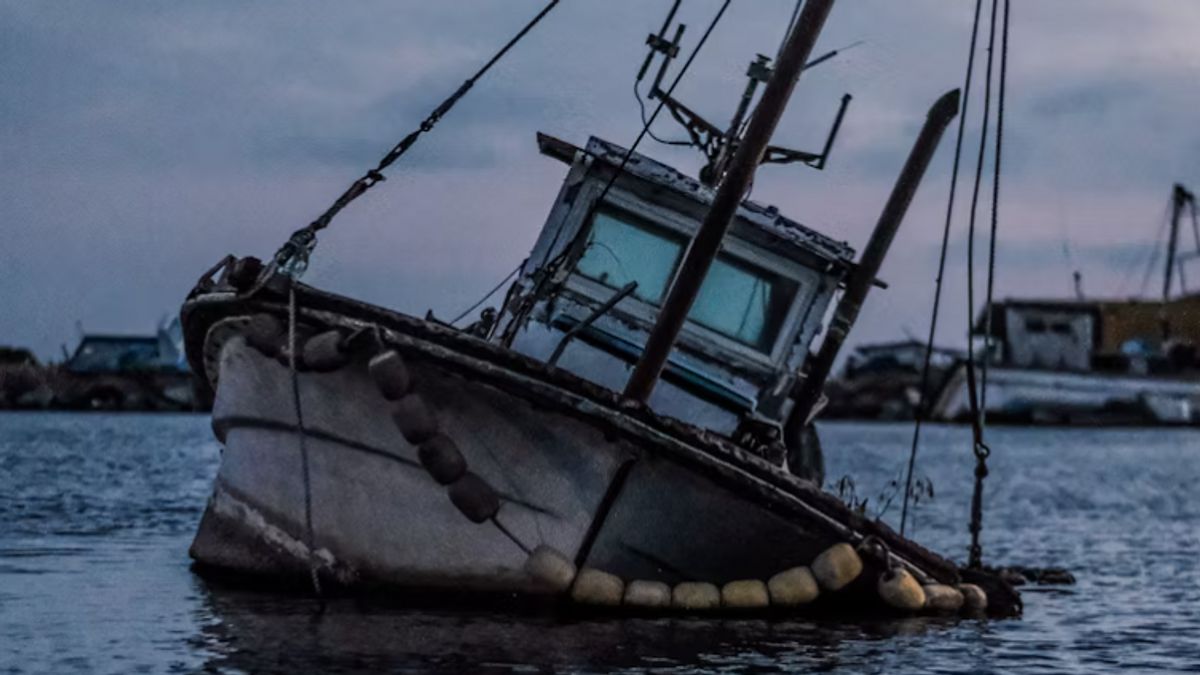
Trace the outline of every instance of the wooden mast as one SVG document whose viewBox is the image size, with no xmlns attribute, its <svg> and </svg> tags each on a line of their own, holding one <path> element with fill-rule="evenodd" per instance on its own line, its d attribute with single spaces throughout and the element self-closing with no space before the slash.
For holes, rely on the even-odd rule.
<svg viewBox="0 0 1200 675">
<path fill-rule="evenodd" d="M 775 70 L 767 85 L 714 197 L 711 207 L 690 245 L 637 364 L 625 387 L 625 396 L 644 402 L 649 398 L 727 231 L 763 157 L 764 153 L 835 0 L 808 0 L 782 50 Z"/>
</svg>

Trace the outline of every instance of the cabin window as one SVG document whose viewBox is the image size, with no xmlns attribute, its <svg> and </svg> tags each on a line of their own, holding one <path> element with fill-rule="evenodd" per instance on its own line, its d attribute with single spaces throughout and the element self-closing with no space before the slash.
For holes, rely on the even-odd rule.
<svg viewBox="0 0 1200 675">
<path fill-rule="evenodd" d="M 793 280 L 766 271 L 725 256 L 720 256 L 714 261 L 688 317 L 697 323 L 764 352 L 771 349 L 798 289 L 798 284 Z"/>
<path fill-rule="evenodd" d="M 1025 325 L 1027 332 L 1034 333 L 1041 333 L 1046 331 L 1046 324 L 1042 319 L 1038 318 L 1026 319 Z"/>
<path fill-rule="evenodd" d="M 674 271 L 680 260 L 686 241 L 683 237 L 639 221 L 628 215 L 602 211 L 595 214 L 583 253 L 575 268 L 577 273 L 617 290 L 632 281 L 639 283 L 634 296 L 657 306 L 662 300 Z"/>
<path fill-rule="evenodd" d="M 634 280 L 639 284 L 633 296 L 651 305 L 660 306 L 680 263 L 689 241 L 685 235 L 659 226 L 628 213 L 606 209 L 595 214 L 575 270 L 580 275 L 615 290 Z M 797 281 L 721 253 L 713 263 L 688 317 L 692 322 L 764 353 L 769 353 L 773 347 L 799 289 Z"/>
</svg>

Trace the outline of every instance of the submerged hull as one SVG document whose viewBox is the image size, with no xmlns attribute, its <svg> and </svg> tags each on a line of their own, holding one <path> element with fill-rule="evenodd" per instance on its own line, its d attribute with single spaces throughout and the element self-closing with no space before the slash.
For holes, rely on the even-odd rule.
<svg viewBox="0 0 1200 675">
<path fill-rule="evenodd" d="M 485 342 L 440 326 L 299 286 L 300 338 L 332 327 L 347 332 L 369 328 L 380 337 L 375 348 L 402 354 L 415 392 L 426 402 L 441 434 L 453 440 L 470 470 L 500 497 L 494 517 L 475 523 L 422 463 L 418 445 L 408 441 L 395 422 L 396 403 L 383 395 L 362 354 L 327 373 L 302 368 L 295 374 L 303 425 L 299 426 L 287 359 L 252 336 L 253 316 L 286 317 L 286 305 L 268 290 L 251 299 L 220 290 L 194 294 L 184 308 L 190 358 L 215 389 L 213 428 L 224 449 L 215 487 L 190 553 L 202 568 L 297 581 L 306 580 L 312 563 L 323 581 L 343 587 L 560 594 L 525 570 L 530 550 L 544 545 L 562 553 L 578 567 L 597 568 L 627 580 L 728 582 L 739 579 L 765 579 L 782 570 L 808 564 L 828 546 L 873 536 L 889 551 L 882 560 L 865 559 L 866 571 L 839 598 L 855 606 L 879 605 L 873 583 L 886 564 L 903 566 L 925 582 L 955 583 L 961 579 L 956 566 L 848 509 L 835 498 L 725 440 L 622 402 L 615 394 Z M 999 613 L 1014 613 L 1017 601 L 994 606 Z"/>
</svg>

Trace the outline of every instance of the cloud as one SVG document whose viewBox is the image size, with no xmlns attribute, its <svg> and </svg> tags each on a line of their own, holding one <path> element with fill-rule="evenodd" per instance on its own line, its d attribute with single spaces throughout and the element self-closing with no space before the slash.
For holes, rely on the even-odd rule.
<svg viewBox="0 0 1200 675">
<path fill-rule="evenodd" d="M 541 0 L 482 0 L 470 4 L 380 0 L 352 3 L 122 3 L 0 1 L 0 307 L 0 343 L 28 344 L 47 357 L 72 336 L 76 318 L 92 329 L 141 333 L 176 307 L 199 272 L 226 253 L 268 255 L 417 123 L 543 5 Z M 1115 293 L 1155 237 L 1172 181 L 1193 181 L 1200 171 L 1200 134 L 1190 112 L 1200 108 L 1200 45 L 1190 35 L 1200 16 L 1196 3 L 1063 0 L 1052 3 L 1014 3 L 1001 240 L 1000 294 L 1069 293 L 1072 263 L 1096 293 Z M 540 128 L 580 143 L 592 134 L 627 144 L 640 127 L 631 89 L 648 31 L 656 30 L 669 2 L 563 3 L 389 173 L 389 179 L 339 217 L 322 239 L 309 281 L 405 311 L 449 315 L 469 304 L 523 258 L 545 217 L 565 169 L 535 152 L 532 134 Z M 972 2 L 860 0 L 837 5 L 817 51 L 864 42 L 805 74 L 777 134 L 777 143 L 803 149 L 820 149 L 842 93 L 855 95 L 827 170 L 771 166 L 759 173 L 754 197 L 861 249 L 932 101 L 962 81 Z M 926 322 L 944 213 L 952 144 L 947 136 L 883 270 L 892 287 L 871 297 L 853 340 L 883 339 Z M 677 91 L 679 98 L 716 123 L 725 124 L 744 85 L 743 72 L 756 52 L 773 52 L 793 5 L 792 0 L 758 0 L 735 4 Z M 966 323 L 961 256 L 967 187 L 961 187 L 944 340 L 960 343 Z M 720 2 L 693 0 L 681 8 L 687 53 Z M 702 163 L 694 151 L 646 144 L 642 149 L 693 174 Z M 965 167 L 973 166 L 981 98 L 976 98 L 965 142 Z M 659 121 L 656 131 L 676 136 L 671 121 Z M 1062 240 L 1070 240 L 1071 262 L 1063 259 Z"/>
</svg>

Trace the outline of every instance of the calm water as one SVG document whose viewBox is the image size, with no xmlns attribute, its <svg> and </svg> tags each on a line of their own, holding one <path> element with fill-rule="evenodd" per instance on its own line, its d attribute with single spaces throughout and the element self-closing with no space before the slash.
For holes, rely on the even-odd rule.
<svg viewBox="0 0 1200 675">
<path fill-rule="evenodd" d="M 985 521 L 985 559 L 1011 564 L 1067 566 L 1078 576 L 1078 586 L 1025 590 L 1026 615 L 1022 620 L 953 622 L 919 619 L 864 625 L 825 624 L 805 621 L 557 620 L 491 613 L 414 611 L 339 601 L 318 618 L 308 600 L 232 590 L 209 584 L 190 573 L 186 552 L 220 455 L 204 417 L 0 413 L 0 672 L 323 671 L 327 672 L 444 670 L 737 672 L 753 669 L 836 672 L 999 672 L 1196 671 L 1200 666 L 1200 434 L 1194 431 L 994 429 Z M 958 559 L 964 555 L 972 463 L 965 428 L 930 428 L 920 458 L 920 474 L 932 481 L 935 496 L 916 509 L 916 538 Z M 822 428 L 831 479 L 853 475 L 857 494 L 873 509 L 903 464 L 910 428 L 904 425 L 830 424 Z"/>
</svg>

